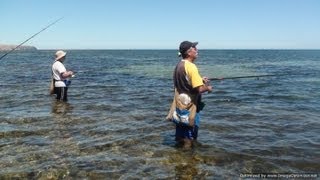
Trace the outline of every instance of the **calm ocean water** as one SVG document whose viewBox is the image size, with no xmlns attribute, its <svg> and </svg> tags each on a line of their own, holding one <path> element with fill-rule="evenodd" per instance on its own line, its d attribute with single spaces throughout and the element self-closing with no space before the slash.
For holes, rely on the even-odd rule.
<svg viewBox="0 0 320 180">
<path fill-rule="evenodd" d="M 217 81 L 213 81 L 214 93 L 202 95 L 207 107 L 201 113 L 201 123 L 199 133 L 199 144 L 191 150 L 184 150 L 175 146 L 173 124 L 164 120 L 173 96 L 172 74 L 174 67 L 179 60 L 175 50 L 103 50 L 67 51 L 66 67 L 77 72 L 69 90 L 69 103 L 59 103 L 48 95 L 48 87 L 51 74 L 51 65 L 55 51 L 39 51 L 31 52 L 15 52 L 0 61 L 0 110 L 0 178 L 18 178 L 55 179 L 68 178 L 83 179 L 156 179 L 237 179 L 245 174 L 270 173 L 320 173 L 320 50 L 200 50 L 197 64 L 202 75 L 210 77 L 226 77 L 271 74 L 281 74 L 281 76 Z"/>
</svg>

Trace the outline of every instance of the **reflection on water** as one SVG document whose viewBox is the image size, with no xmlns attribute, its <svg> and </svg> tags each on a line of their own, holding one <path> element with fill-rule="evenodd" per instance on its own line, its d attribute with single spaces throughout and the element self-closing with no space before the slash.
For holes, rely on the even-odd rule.
<svg viewBox="0 0 320 180">
<path fill-rule="evenodd" d="M 71 114 L 73 109 L 73 107 L 70 103 L 56 100 L 53 100 L 52 105 L 52 111 L 50 111 L 54 114 L 61 115 Z"/>
<path fill-rule="evenodd" d="M 175 179 L 191 179 L 205 177 L 210 174 L 202 169 L 199 169 L 202 167 L 200 166 L 204 161 L 204 160 L 198 153 L 193 151 L 194 150 L 187 150 L 182 148 L 178 148 L 176 152 L 169 155 L 168 160 L 169 164 L 173 164 L 174 165 Z"/>
</svg>

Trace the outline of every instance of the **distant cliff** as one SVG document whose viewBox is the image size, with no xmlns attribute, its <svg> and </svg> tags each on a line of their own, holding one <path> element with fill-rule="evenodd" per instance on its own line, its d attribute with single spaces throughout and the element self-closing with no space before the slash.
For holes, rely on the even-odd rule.
<svg viewBox="0 0 320 180">
<path fill-rule="evenodd" d="M 18 45 L 8 45 L 0 44 L 0 51 L 9 51 L 16 47 Z M 15 50 L 29 51 L 33 51 L 37 50 L 37 48 L 33 46 L 21 46 Z"/>
</svg>

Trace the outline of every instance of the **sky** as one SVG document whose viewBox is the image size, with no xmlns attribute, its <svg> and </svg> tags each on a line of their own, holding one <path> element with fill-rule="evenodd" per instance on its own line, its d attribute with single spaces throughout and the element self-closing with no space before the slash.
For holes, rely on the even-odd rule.
<svg viewBox="0 0 320 180">
<path fill-rule="evenodd" d="M 187 40 L 199 42 L 198 48 L 205 49 L 320 49 L 320 0 L 314 0 L 181 0 L 53 0 L 0 0 L 0 44 L 19 44 L 27 39 L 57 19 L 63 17 L 63 19 L 24 44 L 34 46 L 40 49 L 177 49 L 181 41 Z"/>
</svg>

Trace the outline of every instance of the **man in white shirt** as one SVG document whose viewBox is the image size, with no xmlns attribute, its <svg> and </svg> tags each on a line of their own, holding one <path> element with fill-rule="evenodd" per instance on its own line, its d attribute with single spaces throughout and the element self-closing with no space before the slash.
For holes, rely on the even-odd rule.
<svg viewBox="0 0 320 180">
<path fill-rule="evenodd" d="M 66 52 L 60 50 L 56 52 L 55 56 L 55 60 L 52 66 L 52 74 L 54 82 L 54 94 L 56 94 L 56 99 L 58 100 L 67 101 L 67 94 L 68 86 L 70 82 L 68 79 L 68 78 L 72 77 L 74 73 L 71 71 L 67 71 L 63 63 L 66 57 Z"/>
</svg>

